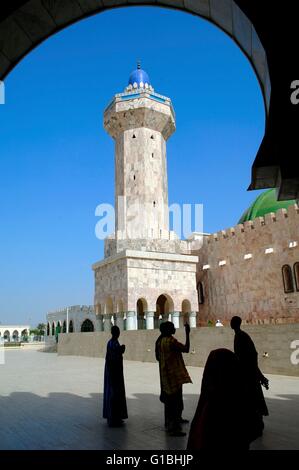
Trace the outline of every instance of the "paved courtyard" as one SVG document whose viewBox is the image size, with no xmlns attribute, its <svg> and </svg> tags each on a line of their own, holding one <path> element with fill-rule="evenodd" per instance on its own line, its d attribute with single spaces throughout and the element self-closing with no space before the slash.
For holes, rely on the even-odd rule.
<svg viewBox="0 0 299 470">
<path fill-rule="evenodd" d="M 123 428 L 108 428 L 101 416 L 104 359 L 67 356 L 58 357 L 56 353 L 46 353 L 31 349 L 5 351 L 5 364 L 0 366 L 0 449 L 104 449 L 108 450 L 139 449 L 185 449 L 187 438 L 168 437 L 163 428 L 163 408 L 159 400 L 159 380 L 157 364 L 126 361 L 124 365 L 129 418 Z M 265 419 L 266 425 L 264 436 L 253 444 L 252 449 L 299 449 L 299 378 L 268 375 L 270 382 L 270 390 L 265 392 L 270 413 L 269 417 Z M 194 383 L 184 386 L 185 416 L 191 421 L 198 401 L 202 372 L 201 368 L 187 367 Z M 190 425 L 186 425 L 187 433 Z M 225 402 L 218 405 L 225 406 Z"/>
</svg>

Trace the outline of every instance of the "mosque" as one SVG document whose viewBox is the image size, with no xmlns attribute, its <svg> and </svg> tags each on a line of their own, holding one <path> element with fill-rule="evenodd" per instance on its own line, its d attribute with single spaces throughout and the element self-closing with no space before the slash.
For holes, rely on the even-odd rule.
<svg viewBox="0 0 299 470">
<path fill-rule="evenodd" d="M 64 331 L 110 331 L 111 325 L 116 324 L 123 330 L 153 329 L 159 327 L 159 322 L 169 318 L 179 329 L 187 320 L 192 328 L 214 324 L 218 318 L 225 326 L 233 315 L 240 315 L 246 324 L 288 323 L 299 322 L 299 208 L 294 200 L 277 202 L 275 189 L 262 192 L 242 216 L 236 226 L 210 235 L 194 233 L 184 241 L 173 231 L 169 230 L 166 142 L 175 131 L 175 114 L 170 98 L 157 93 L 152 87 L 148 74 L 138 65 L 136 70 L 131 73 L 128 85 L 122 93 L 116 94 L 104 112 L 104 127 L 115 143 L 115 232 L 105 239 L 104 259 L 93 264 L 95 283 L 94 307 L 86 307 L 88 315 L 84 318 L 84 307 L 80 308 L 80 322 L 73 317 L 70 330 L 65 310 L 47 314 L 48 335 L 52 335 L 57 323 L 65 325 Z M 200 248 L 198 243 L 199 237 L 202 242 Z"/>
</svg>

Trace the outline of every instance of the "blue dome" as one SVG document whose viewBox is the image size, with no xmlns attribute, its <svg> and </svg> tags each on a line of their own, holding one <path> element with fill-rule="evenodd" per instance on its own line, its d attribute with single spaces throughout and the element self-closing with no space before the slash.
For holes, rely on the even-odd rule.
<svg viewBox="0 0 299 470">
<path fill-rule="evenodd" d="M 141 82 L 144 86 L 146 82 L 149 86 L 150 84 L 150 82 L 148 74 L 143 70 L 140 68 L 135 69 L 130 75 L 128 84 L 133 86 L 135 82 L 139 88 Z"/>
</svg>

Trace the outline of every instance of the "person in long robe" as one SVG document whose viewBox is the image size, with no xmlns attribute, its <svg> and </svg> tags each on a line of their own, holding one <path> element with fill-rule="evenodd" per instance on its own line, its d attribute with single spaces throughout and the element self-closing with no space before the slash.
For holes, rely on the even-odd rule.
<svg viewBox="0 0 299 470">
<path fill-rule="evenodd" d="M 175 436 L 185 436 L 186 434 L 182 431 L 181 424 L 188 421 L 182 418 L 183 404 L 183 395 L 182 388 L 183 384 L 192 382 L 184 363 L 182 352 L 189 352 L 190 346 L 190 327 L 187 323 L 185 326 L 186 336 L 186 343 L 184 344 L 177 341 L 173 336 L 176 332 L 173 322 L 164 322 L 160 328 L 161 334 L 156 343 L 156 358 L 159 362 L 160 379 L 161 389 L 160 400 L 164 403 L 165 409 L 165 426 L 170 435 Z"/>
<path fill-rule="evenodd" d="M 61 332 L 61 327 L 59 323 L 56 327 L 55 332 L 55 338 L 57 344 L 58 342 L 59 335 Z"/>
<path fill-rule="evenodd" d="M 107 342 L 107 348 L 105 364 L 104 383 L 103 418 L 107 420 L 109 426 L 114 427 L 123 425 L 123 420 L 128 418 L 126 401 L 125 388 L 123 369 L 123 354 L 125 351 L 125 345 L 120 345 L 118 339 L 120 335 L 120 329 L 116 326 L 112 326 L 111 331 L 112 338 Z"/>
<path fill-rule="evenodd" d="M 200 396 L 195 414 L 190 427 L 187 448 L 189 450 L 208 450 L 212 452 L 217 451 L 248 450 L 251 440 L 251 425 L 250 410 L 246 406 L 246 390 L 241 370 L 240 363 L 236 355 L 231 351 L 227 349 L 215 349 L 209 355 L 203 373 Z"/>
<path fill-rule="evenodd" d="M 269 387 L 269 380 L 263 375 L 258 366 L 258 354 L 254 344 L 250 336 L 241 329 L 242 318 L 235 316 L 231 319 L 231 328 L 235 331 L 234 344 L 234 350 L 240 362 L 246 385 L 250 402 L 255 419 L 254 433 L 258 437 L 262 435 L 264 427 L 263 416 L 268 416 L 269 414 L 262 389 L 263 385 L 267 390 Z"/>
</svg>

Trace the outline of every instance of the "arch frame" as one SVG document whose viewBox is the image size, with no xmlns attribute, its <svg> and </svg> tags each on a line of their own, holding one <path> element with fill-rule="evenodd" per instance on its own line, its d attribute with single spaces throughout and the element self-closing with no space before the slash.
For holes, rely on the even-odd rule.
<svg viewBox="0 0 299 470">
<path fill-rule="evenodd" d="M 30 0 L 4 19 L 0 24 L 0 30 L 10 31 L 10 35 L 5 36 L 0 54 L 0 79 L 4 79 L 24 57 L 50 37 L 77 22 L 111 9 L 141 6 L 148 6 L 173 9 L 199 17 L 208 21 L 220 29 L 230 37 L 241 50 L 250 62 L 259 83 L 263 98 L 266 117 L 270 109 L 271 84 L 266 52 L 252 22 L 234 0 L 155 0 L 151 1 L 145 0 L 112 0 L 94 3 L 88 1 L 72 2 L 68 5 L 59 5 L 58 2 L 46 3 L 41 0 Z M 17 52 L 13 50 L 15 45 Z"/>
</svg>

